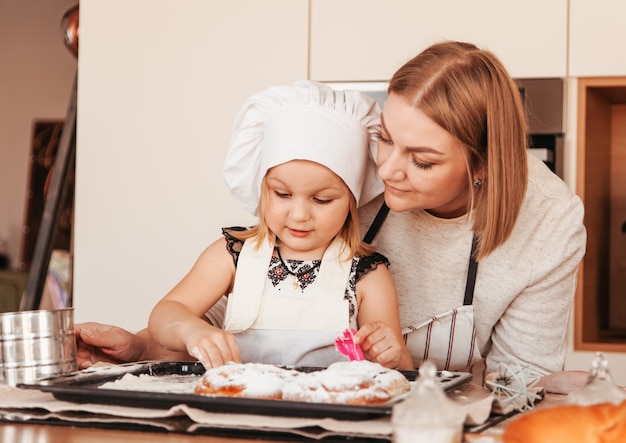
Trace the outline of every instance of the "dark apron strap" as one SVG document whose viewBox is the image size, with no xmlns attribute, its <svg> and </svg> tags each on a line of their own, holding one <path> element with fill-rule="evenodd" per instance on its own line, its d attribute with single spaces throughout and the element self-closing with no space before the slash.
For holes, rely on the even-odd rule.
<svg viewBox="0 0 626 443">
<path fill-rule="evenodd" d="M 383 203 L 370 227 L 367 232 L 363 240 L 365 243 L 370 244 L 378 232 L 383 223 L 387 216 L 389 211 L 389 208 L 384 201 Z"/>
<path fill-rule="evenodd" d="M 464 300 L 464 305 L 472 305 L 478 264 L 476 260 L 477 245 L 478 241 L 475 235 L 472 240 L 472 244 L 470 258 L 468 268 L 468 272 L 465 291 Z"/>
</svg>

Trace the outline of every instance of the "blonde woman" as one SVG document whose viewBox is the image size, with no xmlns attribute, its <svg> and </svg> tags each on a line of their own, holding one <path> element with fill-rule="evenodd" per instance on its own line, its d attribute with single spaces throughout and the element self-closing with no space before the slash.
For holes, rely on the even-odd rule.
<svg viewBox="0 0 626 443">
<path fill-rule="evenodd" d="M 401 321 L 415 367 L 428 358 L 441 369 L 479 371 L 486 363 L 486 373 L 497 372 L 501 364 L 523 366 L 544 375 L 563 370 L 568 317 L 575 289 L 578 265 L 584 254 L 586 241 L 582 201 L 541 162 L 527 152 L 527 128 L 520 92 L 502 64 L 493 54 L 464 42 L 445 42 L 431 46 L 399 69 L 390 80 L 388 99 L 381 114 L 381 133 L 377 154 L 378 173 L 385 186 L 384 194 L 361 209 L 362 226 L 371 229 L 369 236 L 374 246 L 393 261 L 391 272 L 398 289 Z"/>
</svg>

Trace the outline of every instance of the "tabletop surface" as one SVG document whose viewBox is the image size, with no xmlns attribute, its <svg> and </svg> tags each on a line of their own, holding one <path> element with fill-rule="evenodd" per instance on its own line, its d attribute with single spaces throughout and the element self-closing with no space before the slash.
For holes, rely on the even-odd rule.
<svg viewBox="0 0 626 443">
<path fill-rule="evenodd" d="M 197 435 L 163 432 L 152 432 L 129 430 L 105 429 L 92 427 L 20 423 L 0 422 L 0 442 L 23 443 L 136 443 L 142 442 L 159 443 L 289 443 L 305 440 L 283 439 L 269 439 L 252 436 L 244 438 L 225 436 Z M 500 443 L 501 430 L 494 429 L 482 434 L 466 434 L 464 441 L 470 443 L 474 442 L 487 443 Z M 379 439 L 374 441 L 385 442 Z"/>
<path fill-rule="evenodd" d="M 214 443 L 246 443 L 253 442 L 258 443 L 271 442 L 276 443 L 280 440 L 261 440 L 253 438 L 247 439 L 174 433 L 106 429 L 86 427 L 18 423 L 17 423 L 0 423 L 0 441 L 15 443 L 29 443 L 33 442 L 42 443 L 127 443 L 149 442 L 160 443 L 195 443 L 199 442 Z"/>
<path fill-rule="evenodd" d="M 102 424 L 69 422 L 53 424 L 43 420 L 28 422 L 11 419 L 10 411 L 4 411 L 8 413 L 0 423 L 0 442 L 24 443 L 109 443 L 131 443 L 144 442 L 167 443 L 171 442 L 182 443 L 206 442 L 211 443 L 284 443 L 298 441 L 320 441 L 313 438 L 307 439 L 296 434 L 246 430 L 220 429 L 205 429 L 198 433 L 168 432 L 155 427 L 127 426 L 122 429 L 113 424 Z M 501 437 L 506 425 L 520 415 L 517 414 L 477 434 L 465 433 L 464 443 L 501 443 Z M 545 398 L 535 406 L 538 410 L 563 403 L 563 395 L 546 394 Z M 359 443 L 366 442 L 389 442 L 379 435 L 374 438 L 358 439 Z M 357 440 L 339 437 L 320 440 L 326 443 Z"/>
</svg>

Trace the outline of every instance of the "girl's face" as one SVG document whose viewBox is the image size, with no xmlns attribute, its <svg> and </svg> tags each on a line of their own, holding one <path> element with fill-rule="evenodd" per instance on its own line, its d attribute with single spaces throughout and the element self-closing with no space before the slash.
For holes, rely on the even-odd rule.
<svg viewBox="0 0 626 443">
<path fill-rule="evenodd" d="M 388 98 L 383 109 L 381 135 L 378 145 L 377 161 L 378 165 L 378 174 L 385 184 L 385 201 L 390 208 L 396 211 L 404 211 L 412 209 L 423 209 L 438 217 L 445 218 L 455 218 L 466 213 L 470 195 L 467 172 L 466 155 L 461 142 L 429 118 L 422 112 L 408 103 L 402 96 L 392 93 Z"/>
<path fill-rule="evenodd" d="M 314 162 L 302 160 L 294 160 L 271 168 L 266 175 L 266 183 L 269 191 L 264 219 L 268 227 L 280 240 L 281 254 L 296 259 L 320 259 L 333 238 L 340 232 L 347 218 L 352 194 L 341 178 L 326 167 Z"/>
</svg>

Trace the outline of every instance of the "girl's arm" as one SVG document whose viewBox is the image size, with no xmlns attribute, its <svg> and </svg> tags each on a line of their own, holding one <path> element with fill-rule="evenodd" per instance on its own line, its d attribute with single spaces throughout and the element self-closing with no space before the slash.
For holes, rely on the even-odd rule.
<svg viewBox="0 0 626 443">
<path fill-rule="evenodd" d="M 396 290 L 386 265 L 380 264 L 375 269 L 371 270 L 360 278 L 356 285 L 357 295 L 359 329 L 354 339 L 360 345 L 368 359 L 379 363 L 386 367 L 408 370 L 413 369 L 412 360 L 403 340 L 400 324 L 398 304 Z"/>
<path fill-rule="evenodd" d="M 226 239 L 220 238 L 204 250 L 187 275 L 164 297 L 153 308 L 148 324 L 148 331 L 155 341 L 170 351 L 185 351 L 202 362 L 207 367 L 219 366 L 229 361 L 240 361 L 238 348 L 233 335 L 211 325 L 204 320 L 204 313 L 219 300 L 223 294 L 228 293 L 234 281 L 235 268 L 232 257 L 226 248 Z"/>
</svg>

